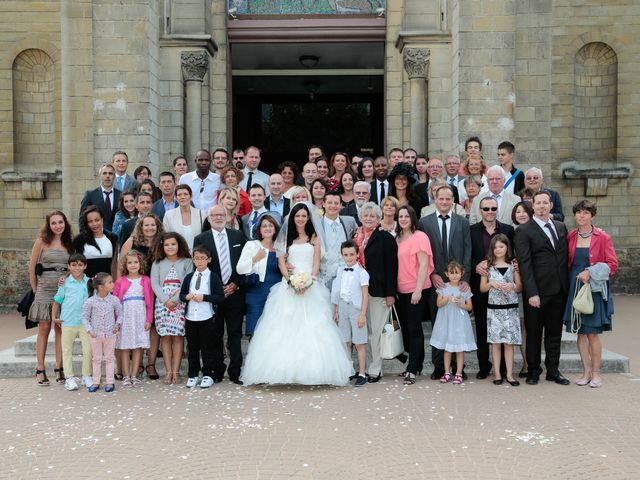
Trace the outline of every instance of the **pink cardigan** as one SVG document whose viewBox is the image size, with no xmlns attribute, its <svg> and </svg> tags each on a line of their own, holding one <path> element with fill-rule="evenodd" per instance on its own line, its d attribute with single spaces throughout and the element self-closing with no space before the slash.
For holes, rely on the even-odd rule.
<svg viewBox="0 0 640 480">
<path fill-rule="evenodd" d="M 607 263 L 611 269 L 610 276 L 611 278 L 617 269 L 618 265 L 618 259 L 609 234 L 602 230 L 594 226 L 591 241 L 589 248 L 589 264 L 593 265 L 600 262 Z M 567 238 L 569 251 L 569 269 L 573 264 L 576 248 L 578 235 L 578 229 L 570 231 Z"/>
<path fill-rule="evenodd" d="M 155 299 L 151 284 L 150 278 L 145 275 L 141 275 L 141 281 L 143 289 L 145 303 L 147 316 L 146 323 L 151 324 L 153 320 L 154 304 L 154 299 Z M 113 295 L 117 297 L 122 302 L 125 295 L 131 285 L 131 283 L 126 276 L 122 276 L 117 279 L 114 285 Z"/>
</svg>

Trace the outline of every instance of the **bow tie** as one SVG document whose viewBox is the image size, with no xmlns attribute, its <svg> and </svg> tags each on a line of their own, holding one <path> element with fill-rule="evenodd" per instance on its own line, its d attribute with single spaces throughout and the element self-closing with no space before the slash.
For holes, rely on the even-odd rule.
<svg viewBox="0 0 640 480">
<path fill-rule="evenodd" d="M 352 268 L 347 267 L 343 269 L 345 270 L 343 271 L 354 271 L 354 269 Z"/>
</svg>

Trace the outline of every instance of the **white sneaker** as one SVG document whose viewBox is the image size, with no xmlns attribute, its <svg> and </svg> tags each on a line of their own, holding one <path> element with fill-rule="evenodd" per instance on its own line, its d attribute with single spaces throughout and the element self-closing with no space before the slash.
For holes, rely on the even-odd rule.
<svg viewBox="0 0 640 480">
<path fill-rule="evenodd" d="M 87 388 L 93 385 L 93 381 L 91 376 L 83 376 L 82 381 L 82 382 L 86 388 Z"/>
<path fill-rule="evenodd" d="M 75 377 L 70 377 L 65 380 L 65 382 L 64 386 L 67 391 L 74 391 L 78 390 L 78 386 L 77 381 Z"/>
<path fill-rule="evenodd" d="M 203 376 L 203 377 L 200 383 L 200 388 L 208 388 L 212 386 L 213 386 L 214 382 L 212 378 L 208 376 Z"/>
<path fill-rule="evenodd" d="M 190 377 L 186 383 L 185 387 L 186 386 L 188 388 L 193 388 L 197 386 L 198 384 L 198 377 Z"/>
</svg>

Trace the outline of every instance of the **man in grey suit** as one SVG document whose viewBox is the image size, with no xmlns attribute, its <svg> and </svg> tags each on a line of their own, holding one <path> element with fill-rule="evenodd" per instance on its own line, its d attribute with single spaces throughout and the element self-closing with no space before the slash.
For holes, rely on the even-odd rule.
<svg viewBox="0 0 640 480">
<path fill-rule="evenodd" d="M 430 292 L 429 307 L 431 320 L 434 324 L 437 312 L 435 288 L 444 288 L 446 280 L 446 267 L 450 261 L 455 260 L 464 266 L 465 271 L 460 286 L 461 290 L 466 291 L 470 288 L 469 285 L 471 265 L 471 242 L 469 224 L 465 217 L 453 213 L 454 196 L 452 187 L 447 184 L 437 189 L 435 195 L 436 212 L 422 218 L 419 223 L 419 229 L 426 233 L 430 240 L 434 262 L 434 270 L 431 275 L 432 287 Z M 432 361 L 435 369 L 431 375 L 431 379 L 439 379 L 444 373 L 443 351 L 432 347 Z"/>
<path fill-rule="evenodd" d="M 336 191 L 330 191 L 325 194 L 324 201 L 324 208 L 325 212 L 324 217 L 321 223 L 323 231 L 320 232 L 323 236 L 325 247 L 325 251 L 321 260 L 320 271 L 320 280 L 330 289 L 341 261 L 341 251 L 340 247 L 343 241 L 352 239 L 357 229 L 357 225 L 354 219 L 350 216 L 343 216 L 339 215 L 341 207 L 341 199 L 340 194 Z"/>
<path fill-rule="evenodd" d="M 114 184 L 115 188 L 121 192 L 131 189 L 137 189 L 137 183 L 135 178 L 127 173 L 126 173 L 128 166 L 128 155 L 123 151 L 115 151 L 112 157 L 112 164 L 115 170 L 115 177 Z"/>
<path fill-rule="evenodd" d="M 505 179 L 505 173 L 501 166 L 495 165 L 488 169 L 486 173 L 489 189 L 488 191 L 479 194 L 477 198 L 473 201 L 470 214 L 469 223 L 472 225 L 482 220 L 479 209 L 480 201 L 484 198 L 489 197 L 495 199 L 498 204 L 498 212 L 497 219 L 500 223 L 513 226 L 511 213 L 516 204 L 522 200 L 519 196 L 509 193 L 504 189 Z"/>
</svg>

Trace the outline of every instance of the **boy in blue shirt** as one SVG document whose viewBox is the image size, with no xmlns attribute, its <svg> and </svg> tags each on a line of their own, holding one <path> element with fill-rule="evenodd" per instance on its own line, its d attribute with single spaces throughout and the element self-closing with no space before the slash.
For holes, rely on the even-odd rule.
<svg viewBox="0 0 640 480">
<path fill-rule="evenodd" d="M 88 296 L 87 286 L 88 278 L 84 273 L 88 262 L 83 254 L 71 254 L 68 260 L 68 270 L 70 274 L 59 288 L 54 298 L 54 302 L 52 306 L 52 317 L 54 322 L 62 326 L 62 339 L 63 369 L 68 375 L 65 382 L 65 389 L 69 391 L 78 390 L 78 380 L 74 377 L 73 364 L 73 345 L 77 336 L 81 339 L 83 359 L 82 366 L 83 384 L 88 387 L 92 385 L 92 351 L 88 335 L 82 324 L 82 317 L 83 305 Z"/>
</svg>

